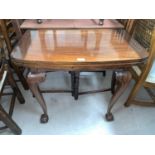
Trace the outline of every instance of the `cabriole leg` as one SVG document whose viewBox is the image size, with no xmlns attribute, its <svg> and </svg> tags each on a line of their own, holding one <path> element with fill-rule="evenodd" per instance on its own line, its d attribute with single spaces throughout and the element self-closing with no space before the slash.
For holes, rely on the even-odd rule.
<svg viewBox="0 0 155 155">
<path fill-rule="evenodd" d="M 27 77 L 27 81 L 29 85 L 29 87 L 37 100 L 41 107 L 44 113 L 41 115 L 40 122 L 43 123 L 47 123 L 48 121 L 47 107 L 43 97 L 40 91 L 39 87 L 39 83 L 43 82 L 45 79 L 45 73 L 32 73 L 30 72 Z"/>
<path fill-rule="evenodd" d="M 111 110 L 114 105 L 118 99 L 123 93 L 126 89 L 131 80 L 132 77 L 130 72 L 128 71 L 115 71 L 113 74 L 113 80 L 117 80 L 114 82 L 115 81 L 111 81 L 115 83 L 112 84 L 113 89 L 112 91 L 113 95 L 108 106 L 108 109 L 106 114 L 105 117 L 107 121 L 112 121 L 114 118 L 111 112 Z M 116 88 L 115 90 L 115 86 L 116 84 Z"/>
</svg>

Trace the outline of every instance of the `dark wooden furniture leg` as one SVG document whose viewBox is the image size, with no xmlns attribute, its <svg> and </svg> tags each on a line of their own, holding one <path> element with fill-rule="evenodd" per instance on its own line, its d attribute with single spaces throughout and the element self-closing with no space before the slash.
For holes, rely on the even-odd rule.
<svg viewBox="0 0 155 155">
<path fill-rule="evenodd" d="M 75 75 L 73 71 L 70 72 L 71 76 L 71 86 L 72 96 L 75 96 Z"/>
<path fill-rule="evenodd" d="M 0 27 L 5 40 L 7 45 L 7 48 L 9 52 L 10 54 L 12 49 L 11 43 L 8 36 L 7 31 L 6 25 L 4 19 L 2 20 L 1 18 L 0 23 Z"/>
<path fill-rule="evenodd" d="M 11 72 L 11 70 L 10 72 L 8 68 L 8 79 L 7 79 L 14 92 L 18 99 L 21 104 L 25 103 L 25 100 L 22 94 L 15 81 L 14 80 L 13 76 Z"/>
<path fill-rule="evenodd" d="M 19 19 L 12 19 L 11 21 L 16 32 L 16 33 L 18 40 L 22 37 L 22 30 L 20 28 L 20 24 Z"/>
<path fill-rule="evenodd" d="M 29 85 L 29 87 L 37 100 L 40 105 L 41 106 L 44 113 L 44 114 L 41 115 L 40 122 L 43 123 L 47 123 L 48 121 L 47 107 L 43 97 L 40 91 L 39 87 L 39 83 L 44 81 L 45 79 L 46 74 L 44 73 L 32 73 L 30 72 L 27 77 L 27 81 Z"/>
<path fill-rule="evenodd" d="M 23 86 L 26 91 L 27 89 L 28 91 L 29 87 L 25 78 L 23 75 L 23 73 L 21 72 L 19 67 L 13 64 L 12 63 L 12 67 L 13 67 L 15 71 Z"/>
<path fill-rule="evenodd" d="M 104 78 L 106 75 L 106 71 L 103 71 L 102 74 Z"/>
<path fill-rule="evenodd" d="M 14 134 L 20 135 L 22 132 L 22 131 L 18 126 L 12 119 L 11 116 L 8 115 L 5 111 L 1 105 L 0 106 L 0 117 L 1 121 L 3 121 L 6 125 L 6 126 L 10 128 Z"/>
<path fill-rule="evenodd" d="M 130 72 L 128 71 L 116 71 L 113 73 L 112 82 L 115 82 L 112 85 L 112 89 L 113 89 L 112 91 L 113 95 L 108 106 L 108 109 L 106 114 L 105 117 L 107 121 L 112 121 L 114 118 L 111 112 L 111 110 L 114 105 L 118 99 L 125 90 L 130 82 L 132 77 Z M 116 91 L 115 89 L 116 86 Z"/>
<path fill-rule="evenodd" d="M 38 19 L 36 20 L 38 24 L 41 24 L 43 21 L 40 19 Z"/>
<path fill-rule="evenodd" d="M 103 25 L 104 21 L 104 19 L 99 19 L 99 25 Z"/>
<path fill-rule="evenodd" d="M 79 84 L 80 72 L 77 71 L 73 73 L 75 74 L 74 77 L 74 87 L 75 85 L 74 90 L 74 97 L 76 101 L 78 99 L 79 91 Z"/>
</svg>

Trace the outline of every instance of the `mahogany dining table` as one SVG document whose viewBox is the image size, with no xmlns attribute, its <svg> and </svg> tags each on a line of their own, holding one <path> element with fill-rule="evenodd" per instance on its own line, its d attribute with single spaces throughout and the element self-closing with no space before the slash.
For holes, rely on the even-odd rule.
<svg viewBox="0 0 155 155">
<path fill-rule="evenodd" d="M 20 27 L 23 31 L 28 30 L 39 30 L 44 29 L 48 30 L 52 29 L 53 30 L 58 29 L 56 30 L 73 29 L 124 29 L 124 27 L 118 20 L 114 19 L 26 19 L 20 26 Z M 79 92 L 79 90 L 80 76 L 81 72 L 69 71 L 70 75 L 71 75 L 71 93 L 75 100 L 78 100 L 78 96 L 81 95 L 91 93 L 96 93 L 100 92 L 109 91 L 109 89 L 91 90 L 83 92 Z M 102 72 L 103 76 L 106 76 L 106 71 L 104 70 L 98 72 Z M 70 91 L 65 91 L 67 90 L 61 91 L 63 90 L 58 91 L 58 90 L 55 92 L 67 92 L 69 93 Z M 50 90 L 46 90 L 44 91 L 42 90 L 44 93 L 51 92 Z"/>
<path fill-rule="evenodd" d="M 112 95 L 110 101 L 108 105 L 107 112 L 105 116 L 108 121 L 113 120 L 113 115 L 111 111 L 113 106 L 121 95 L 126 89 L 132 77 L 131 78 L 130 68 L 134 65 L 145 63 L 148 57 L 148 54 L 145 50 L 132 36 L 128 35 L 125 30 L 121 29 L 93 29 L 55 29 L 27 30 L 13 50 L 11 54 L 11 58 L 12 62 L 16 65 L 21 66 L 28 68 L 29 72 L 27 76 L 27 81 L 32 92 L 42 108 L 43 112 L 40 119 L 41 122 L 44 123 L 48 122 L 48 116 L 47 107 L 45 101 L 39 88 L 39 84 L 45 80 L 46 75 L 46 71 L 88 71 L 101 71 L 109 69 L 113 71 L 113 75 L 112 80 L 108 80 L 111 82 L 111 89 Z"/>
</svg>

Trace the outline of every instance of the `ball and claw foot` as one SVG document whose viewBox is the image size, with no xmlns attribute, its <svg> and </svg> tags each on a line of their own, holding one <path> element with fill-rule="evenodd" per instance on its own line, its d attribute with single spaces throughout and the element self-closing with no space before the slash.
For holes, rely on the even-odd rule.
<svg viewBox="0 0 155 155">
<path fill-rule="evenodd" d="M 124 105 L 125 107 L 129 107 L 130 105 L 126 102 Z"/>
<path fill-rule="evenodd" d="M 42 114 L 40 120 L 41 123 L 47 123 L 49 119 L 47 114 Z"/>
<path fill-rule="evenodd" d="M 111 114 L 113 113 L 107 113 L 105 116 L 106 120 L 109 121 L 113 121 L 114 119 L 113 115 Z"/>
</svg>

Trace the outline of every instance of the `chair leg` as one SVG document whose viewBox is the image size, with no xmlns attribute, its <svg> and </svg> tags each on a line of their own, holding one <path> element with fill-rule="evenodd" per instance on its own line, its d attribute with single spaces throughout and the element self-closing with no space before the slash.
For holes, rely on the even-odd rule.
<svg viewBox="0 0 155 155">
<path fill-rule="evenodd" d="M 147 101 L 149 100 L 145 101 L 137 99 L 133 99 L 137 96 L 136 95 L 138 92 L 141 86 L 142 85 L 136 84 L 134 88 L 132 90 L 125 104 L 124 103 L 125 107 L 131 106 L 130 105 L 131 103 L 135 105 L 144 106 L 150 107 L 154 107 L 155 105 L 155 101 L 152 95 L 152 98 L 151 96 L 152 101 Z M 150 93 L 149 91 L 151 91 L 146 88 L 146 90 Z"/>
<path fill-rule="evenodd" d="M 7 45 L 7 49 L 8 49 L 10 55 L 12 49 L 10 40 L 9 39 L 7 32 L 7 27 L 6 29 L 5 21 L 3 20 L 1 20 L 1 24 L 0 24 L 2 32 L 3 35 Z"/>
<path fill-rule="evenodd" d="M 13 76 L 11 72 L 12 71 L 9 71 L 8 76 L 8 81 L 14 92 L 18 99 L 21 104 L 25 103 L 25 100 L 23 96 L 16 83 L 13 78 Z"/>
<path fill-rule="evenodd" d="M 155 95 L 151 89 L 146 87 L 144 87 L 151 98 L 154 102 L 155 104 Z"/>
<path fill-rule="evenodd" d="M 74 92 L 75 86 L 75 75 L 73 71 L 70 72 L 71 76 L 71 86 L 72 96 L 76 95 L 75 94 L 75 90 Z"/>
<path fill-rule="evenodd" d="M 21 73 L 21 72 L 18 66 L 17 66 L 13 64 L 12 65 L 15 71 L 23 86 L 25 90 L 28 90 L 29 88 L 28 84 L 24 76 L 23 77 L 23 73 Z"/>
<path fill-rule="evenodd" d="M 9 116 L 12 117 L 13 112 L 15 104 L 15 100 L 16 98 L 15 94 L 13 94 L 11 99 L 9 111 Z M 4 127 L 0 127 L 0 130 L 5 130 L 3 129 L 9 128 L 5 125 Z M 1 121 L 1 120 L 0 119 L 0 121 Z"/>
<path fill-rule="evenodd" d="M 15 101 L 16 97 L 15 94 L 13 94 L 11 100 L 9 112 L 9 116 L 12 116 L 14 107 L 15 105 Z"/>
<path fill-rule="evenodd" d="M 102 73 L 104 78 L 106 75 L 106 71 L 103 71 Z"/>
<path fill-rule="evenodd" d="M 130 106 L 131 103 L 134 98 L 139 90 L 141 86 L 141 83 L 137 82 L 134 87 L 133 87 L 129 96 L 127 100 L 124 105 L 126 107 Z"/>
<path fill-rule="evenodd" d="M 75 74 L 74 72 L 75 76 L 74 79 L 75 77 L 75 81 L 74 86 L 75 84 L 74 91 L 74 97 L 76 101 L 78 99 L 79 89 L 79 82 L 80 72 L 75 72 Z"/>
<path fill-rule="evenodd" d="M 0 106 L 0 118 L 6 125 L 6 126 L 10 128 L 14 134 L 20 135 L 22 132 L 22 131 L 19 127 L 12 119 L 5 111 L 1 105 Z"/>
<path fill-rule="evenodd" d="M 99 25 L 103 25 L 104 21 L 104 19 L 99 19 Z"/>
</svg>

